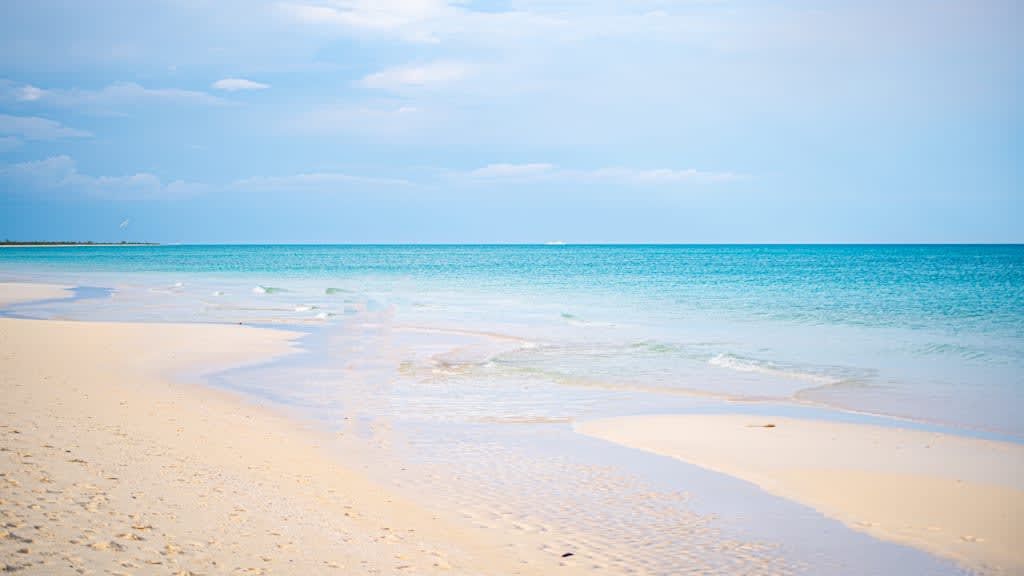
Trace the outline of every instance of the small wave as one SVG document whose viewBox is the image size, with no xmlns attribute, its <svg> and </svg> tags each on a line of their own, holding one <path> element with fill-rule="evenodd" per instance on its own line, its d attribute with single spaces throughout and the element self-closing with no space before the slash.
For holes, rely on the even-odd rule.
<svg viewBox="0 0 1024 576">
<path fill-rule="evenodd" d="M 754 373 L 794 380 L 799 380 L 821 384 L 835 384 L 841 381 L 841 378 L 800 371 L 777 365 L 773 363 L 744 358 L 726 353 L 719 353 L 707 361 L 710 365 L 742 372 Z"/>
<path fill-rule="evenodd" d="M 294 308 L 294 312 L 306 312 L 314 310 L 318 308 L 317 306 L 313 305 L 299 305 Z"/>
<path fill-rule="evenodd" d="M 615 323 L 586 320 L 567 312 L 562 312 L 561 316 L 569 325 L 581 327 L 614 327 Z"/>
<path fill-rule="evenodd" d="M 635 350 L 640 350 L 658 354 L 669 354 L 681 352 L 682 348 L 678 345 L 651 341 L 646 341 L 633 344 L 629 347 Z"/>
<path fill-rule="evenodd" d="M 985 351 L 966 345 L 947 343 L 930 343 L 920 347 L 914 351 L 917 355 L 956 356 L 968 360 L 978 360 L 983 359 L 988 355 Z"/>
<path fill-rule="evenodd" d="M 286 292 L 286 290 L 282 288 L 258 285 L 252 289 L 252 292 L 256 294 L 274 294 L 279 293 Z"/>
<path fill-rule="evenodd" d="M 353 291 L 343 288 L 329 287 L 324 290 L 326 295 L 343 294 L 347 293 L 351 293 Z"/>
<path fill-rule="evenodd" d="M 173 294 L 182 293 L 185 286 L 183 282 L 177 282 L 169 286 L 163 287 L 158 287 L 150 288 L 149 291 L 153 293 L 169 294 Z"/>
<path fill-rule="evenodd" d="M 211 294 L 214 296 L 221 296 L 225 295 L 225 292 L 220 290 L 216 290 Z"/>
</svg>

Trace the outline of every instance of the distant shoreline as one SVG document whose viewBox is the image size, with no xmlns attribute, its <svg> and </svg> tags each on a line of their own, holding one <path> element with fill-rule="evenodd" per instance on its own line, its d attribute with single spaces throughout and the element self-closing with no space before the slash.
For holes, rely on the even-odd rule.
<svg viewBox="0 0 1024 576">
<path fill-rule="evenodd" d="M 681 248 L 752 247 L 767 248 L 784 247 L 788 248 L 797 247 L 820 248 L 833 247 L 1024 247 L 1024 242 L 996 243 L 938 242 L 912 243 L 865 243 L 861 242 L 841 243 L 700 243 L 614 243 L 570 242 L 562 243 L 540 242 L 479 243 L 473 242 L 458 243 L 432 242 L 337 242 L 321 243 L 299 242 L 173 242 L 169 243 L 151 242 L 17 242 L 0 242 L 0 247 L 32 247 L 53 246 L 57 247 L 78 246 L 198 246 L 202 247 L 219 246 L 245 247 L 250 246 L 314 246 L 367 247 L 538 247 L 565 248 L 635 248 L 652 247 Z"/>
<path fill-rule="evenodd" d="M 132 242 L 103 243 L 89 242 L 23 242 L 2 242 L 0 246 L 5 248 L 16 247 L 88 247 L 92 246 L 101 247 L 124 246 L 158 246 L 158 243 Z"/>
</svg>

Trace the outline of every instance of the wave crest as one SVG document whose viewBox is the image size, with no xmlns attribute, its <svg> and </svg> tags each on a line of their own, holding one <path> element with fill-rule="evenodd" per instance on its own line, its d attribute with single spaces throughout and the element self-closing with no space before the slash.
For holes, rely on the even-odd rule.
<svg viewBox="0 0 1024 576">
<path fill-rule="evenodd" d="M 715 366 L 742 372 L 755 373 L 781 378 L 804 381 L 826 385 L 839 383 L 842 379 L 836 377 L 793 369 L 770 362 L 756 360 L 742 357 L 727 353 L 720 353 L 709 359 L 708 363 Z"/>
</svg>

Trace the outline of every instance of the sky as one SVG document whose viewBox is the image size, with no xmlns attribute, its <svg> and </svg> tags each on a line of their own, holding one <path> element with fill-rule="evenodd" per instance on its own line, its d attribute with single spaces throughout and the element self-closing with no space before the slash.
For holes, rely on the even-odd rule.
<svg viewBox="0 0 1024 576">
<path fill-rule="evenodd" d="M 1024 33 L 1020 0 L 728 0 L 650 1 L 244 0 L 0 0 L 0 239 L 187 242 L 664 242 L 668 243 L 877 242 L 1024 242 Z"/>
</svg>

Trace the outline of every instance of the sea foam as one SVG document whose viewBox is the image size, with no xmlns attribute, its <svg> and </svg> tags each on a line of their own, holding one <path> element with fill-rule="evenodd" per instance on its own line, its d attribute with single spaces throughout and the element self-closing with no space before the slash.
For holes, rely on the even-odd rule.
<svg viewBox="0 0 1024 576">
<path fill-rule="evenodd" d="M 741 372 L 756 373 L 785 379 L 805 381 L 823 385 L 837 384 L 842 379 L 834 377 L 802 371 L 780 366 L 774 363 L 745 358 L 726 353 L 720 353 L 709 359 L 708 364 Z"/>
</svg>

